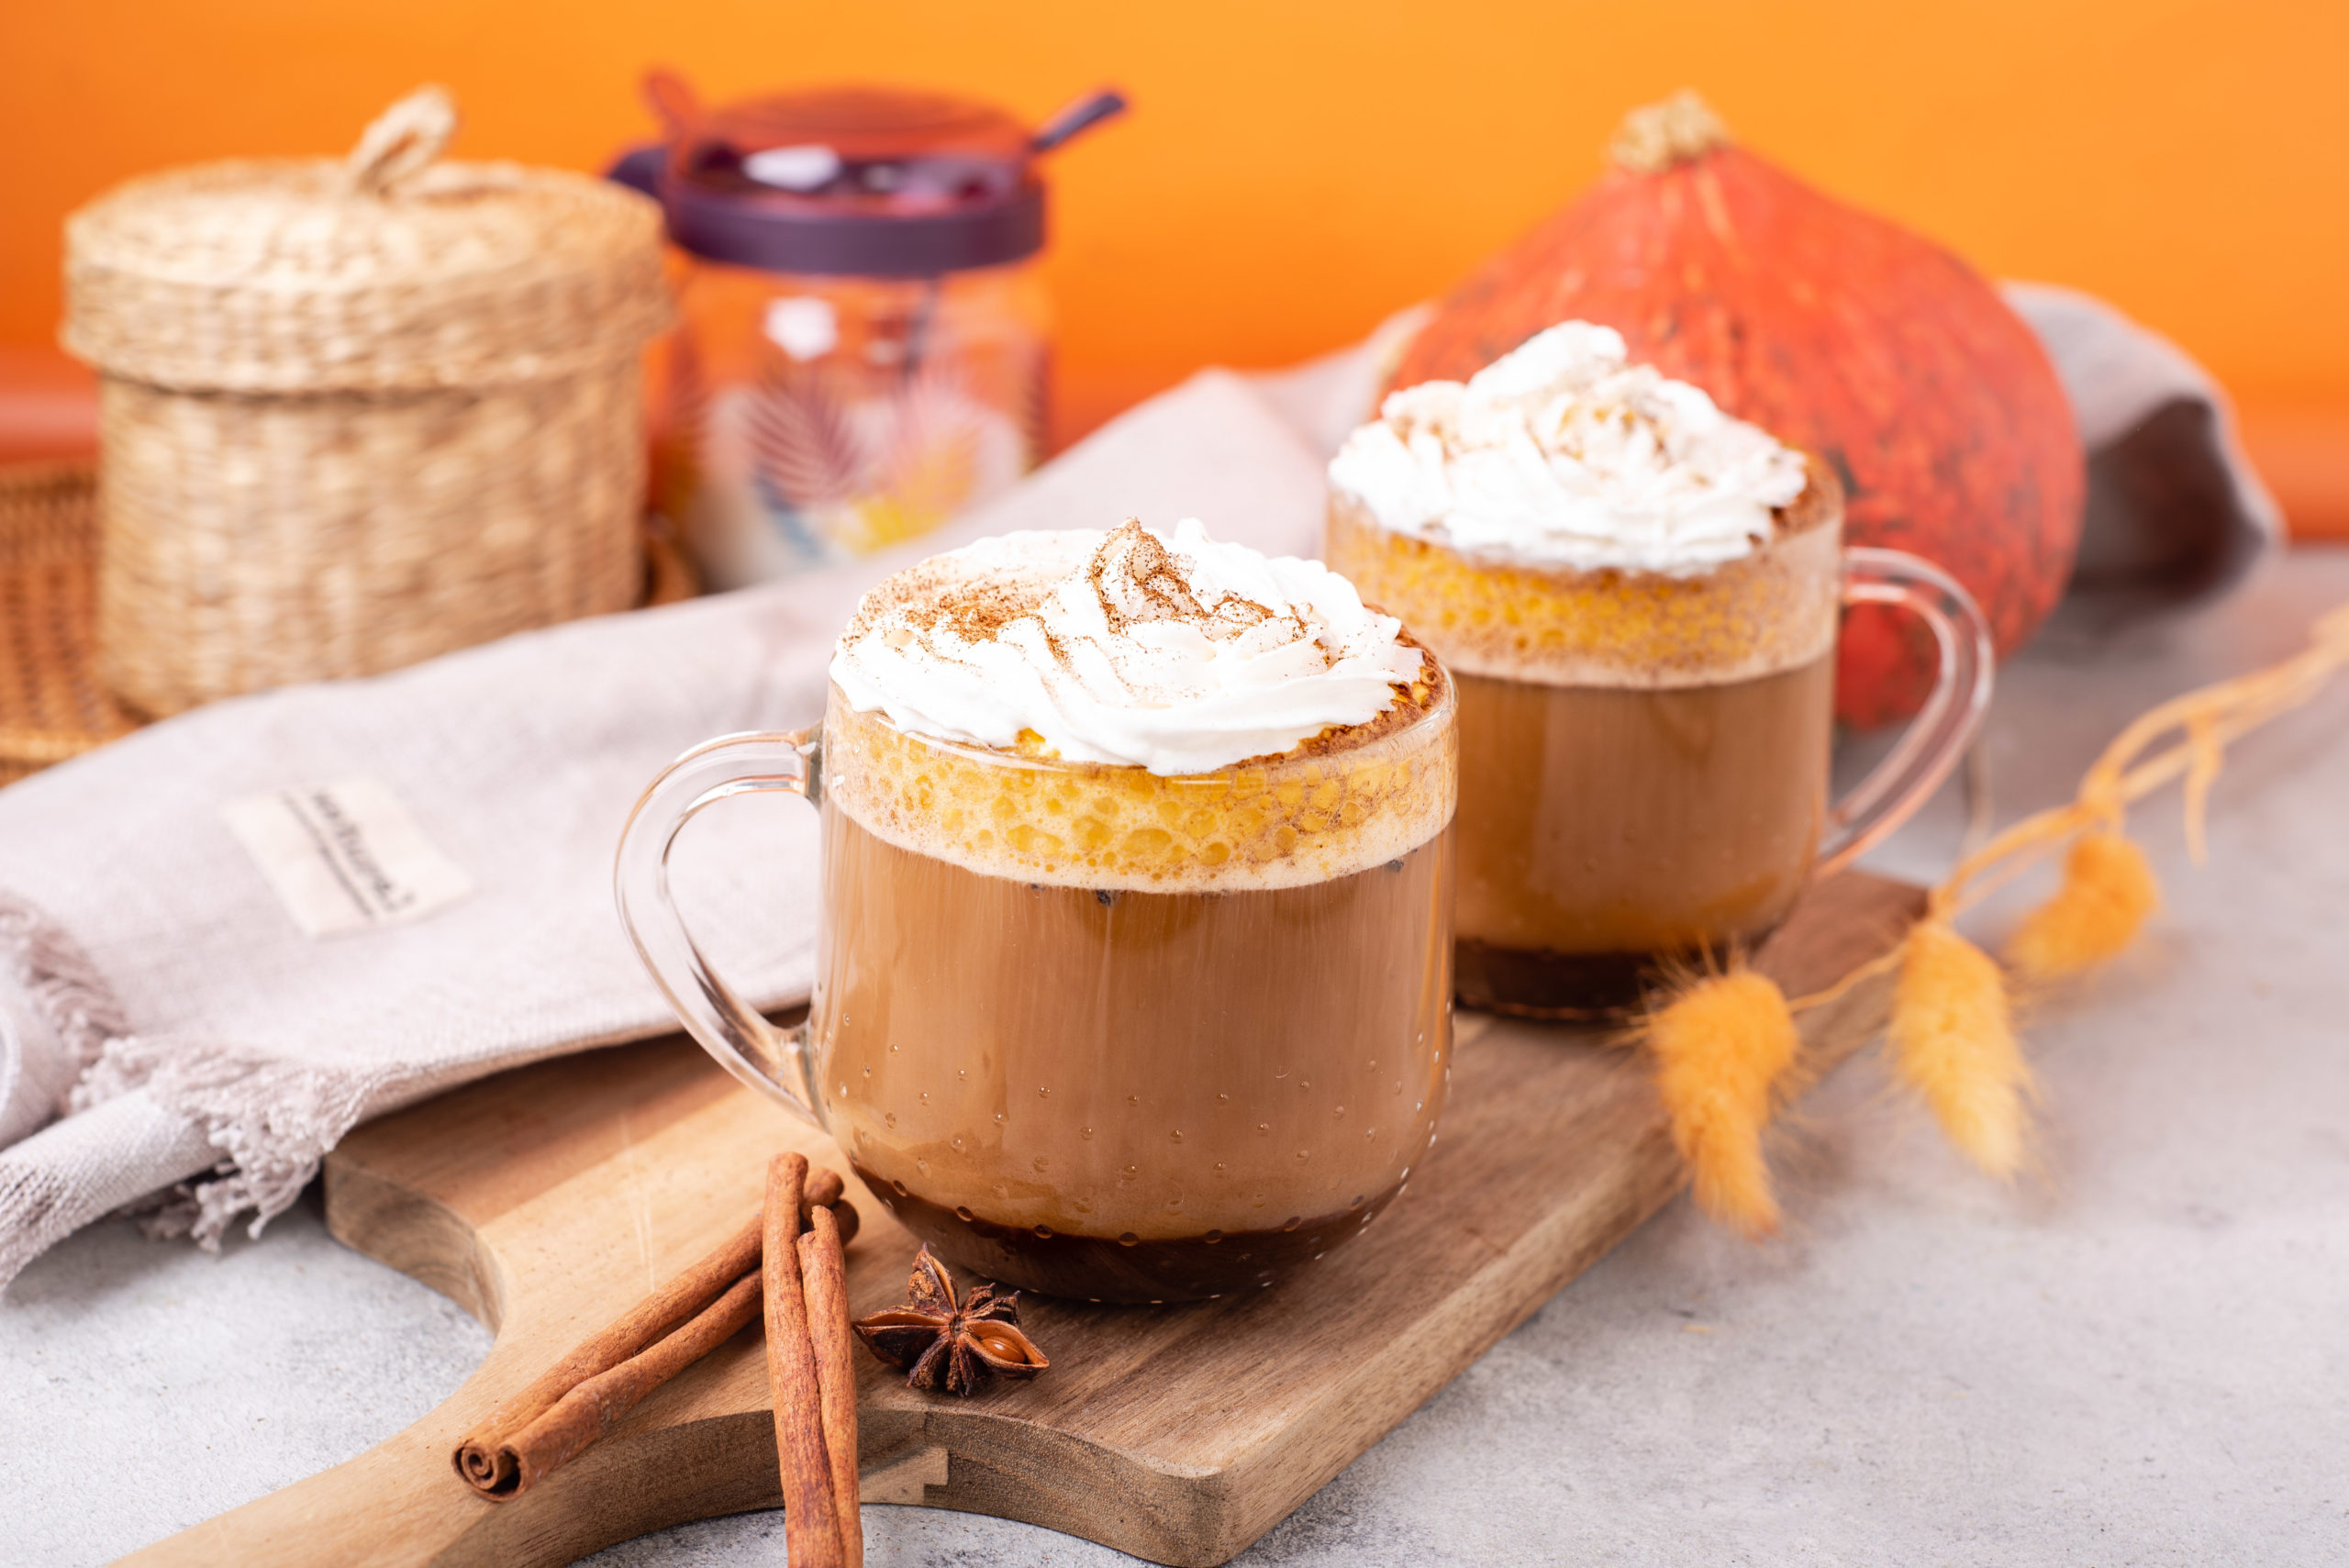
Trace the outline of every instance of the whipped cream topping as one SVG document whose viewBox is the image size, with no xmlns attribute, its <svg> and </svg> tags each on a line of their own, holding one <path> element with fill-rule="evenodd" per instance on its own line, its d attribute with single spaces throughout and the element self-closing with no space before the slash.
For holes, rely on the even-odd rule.
<svg viewBox="0 0 2349 1568">
<path fill-rule="evenodd" d="M 1759 428 L 1724 415 L 1702 390 L 1628 363 L 1622 338 L 1612 329 L 1577 320 L 1540 333 L 1465 383 L 1433 381 L 1388 395 L 1378 420 L 1356 428 L 1330 466 L 1331 487 L 1358 500 L 1381 526 L 1491 562 L 1543 569 L 1622 569 L 1689 576 L 1744 556 L 1772 536 L 1774 509 L 1792 503 L 1807 484 L 1803 457 Z"/>
<path fill-rule="evenodd" d="M 829 675 L 856 711 L 882 710 L 901 731 L 1008 750 L 1030 730 L 1063 760 L 1137 766 L 1162 776 L 1210 772 L 1252 757 L 1280 754 L 1329 728 L 1367 723 L 1397 700 L 1394 687 L 1420 678 L 1424 655 L 1401 639 L 1399 621 L 1367 609 L 1351 584 L 1318 562 L 1276 557 L 1211 539 L 1196 518 L 1162 531 L 1130 520 L 1114 531 L 1018 532 L 981 541 L 934 559 L 869 596 L 837 648 Z"/>
</svg>

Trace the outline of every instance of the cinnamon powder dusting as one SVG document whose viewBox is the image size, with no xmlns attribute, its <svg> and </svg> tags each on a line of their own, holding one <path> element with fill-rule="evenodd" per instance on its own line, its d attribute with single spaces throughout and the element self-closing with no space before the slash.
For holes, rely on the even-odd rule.
<svg viewBox="0 0 2349 1568">
<path fill-rule="evenodd" d="M 1085 575 L 1112 636 L 1122 636 L 1137 625 L 1169 621 L 1195 627 L 1210 640 L 1220 643 L 1271 621 L 1286 622 L 1291 638 L 1308 638 L 1311 630 L 1294 608 L 1277 612 L 1237 594 L 1220 594 L 1212 604 L 1203 604 L 1184 573 L 1181 558 L 1130 517 L 1106 537 L 1086 564 Z M 1007 626 L 1032 615 L 1049 594 L 1051 584 L 998 577 L 940 587 L 927 606 L 909 593 L 907 617 L 925 636 L 942 628 L 962 642 L 995 641 Z M 1044 638 L 1062 667 L 1071 668 L 1071 659 L 1060 638 L 1047 631 Z"/>
<path fill-rule="evenodd" d="M 1108 536 L 1089 562 L 1085 573 L 1113 633 L 1121 633 L 1137 621 L 1186 620 L 1204 626 L 1210 617 L 1192 594 L 1174 556 L 1130 517 Z"/>
<path fill-rule="evenodd" d="M 1088 564 L 1086 574 L 1112 633 L 1124 634 L 1131 625 L 1170 620 L 1197 627 L 1210 640 L 1222 641 L 1275 618 L 1286 620 L 1294 636 L 1308 635 L 1305 620 L 1292 609 L 1277 614 L 1264 606 L 1232 593 L 1223 595 L 1211 606 L 1202 605 L 1183 574 L 1178 558 L 1132 517 L 1110 533 Z"/>
</svg>

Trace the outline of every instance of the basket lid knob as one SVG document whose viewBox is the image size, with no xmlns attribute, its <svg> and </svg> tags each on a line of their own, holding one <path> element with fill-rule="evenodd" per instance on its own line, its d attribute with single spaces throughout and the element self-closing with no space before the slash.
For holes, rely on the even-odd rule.
<svg viewBox="0 0 2349 1568">
<path fill-rule="evenodd" d="M 433 161 L 451 139 L 461 122 L 454 99 L 445 88 L 428 83 L 394 104 L 368 126 L 345 163 L 351 188 L 354 194 L 384 195 Z"/>
</svg>

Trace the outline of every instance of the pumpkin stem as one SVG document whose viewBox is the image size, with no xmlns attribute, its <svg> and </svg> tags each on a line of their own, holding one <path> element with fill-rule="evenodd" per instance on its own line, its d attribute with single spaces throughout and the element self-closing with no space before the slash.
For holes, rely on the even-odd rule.
<svg viewBox="0 0 2349 1568">
<path fill-rule="evenodd" d="M 1731 144 L 1731 139 L 1724 123 L 1693 90 L 1684 88 L 1664 100 L 1632 110 L 1624 118 L 1609 145 L 1608 157 L 1616 167 L 1636 173 L 1655 174 Z"/>
</svg>

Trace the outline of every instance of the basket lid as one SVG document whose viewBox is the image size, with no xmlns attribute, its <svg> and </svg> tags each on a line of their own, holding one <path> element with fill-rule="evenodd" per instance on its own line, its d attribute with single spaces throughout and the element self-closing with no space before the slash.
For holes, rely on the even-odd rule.
<svg viewBox="0 0 2349 1568">
<path fill-rule="evenodd" d="M 414 389 L 540 380 L 635 352 L 668 321 L 658 208 L 640 196 L 588 175 L 507 164 L 435 161 L 455 126 L 454 106 L 440 89 L 424 89 L 381 117 L 348 160 L 285 159 L 226 161 L 167 172 L 126 183 L 74 214 L 67 224 L 65 347 L 108 374 L 178 388 L 248 392 Z"/>
<path fill-rule="evenodd" d="M 613 177 L 662 199 L 672 237 L 683 249 L 711 260 L 786 272 L 904 277 L 1006 264 L 1034 254 L 1044 244 L 1046 194 L 1036 159 L 1127 107 L 1122 95 L 1107 88 L 1083 97 L 1035 131 L 993 106 L 932 92 L 856 85 L 818 87 L 705 108 L 680 77 L 658 71 L 647 78 L 647 95 L 669 128 L 666 143 L 633 150 L 614 166 Z"/>
</svg>

